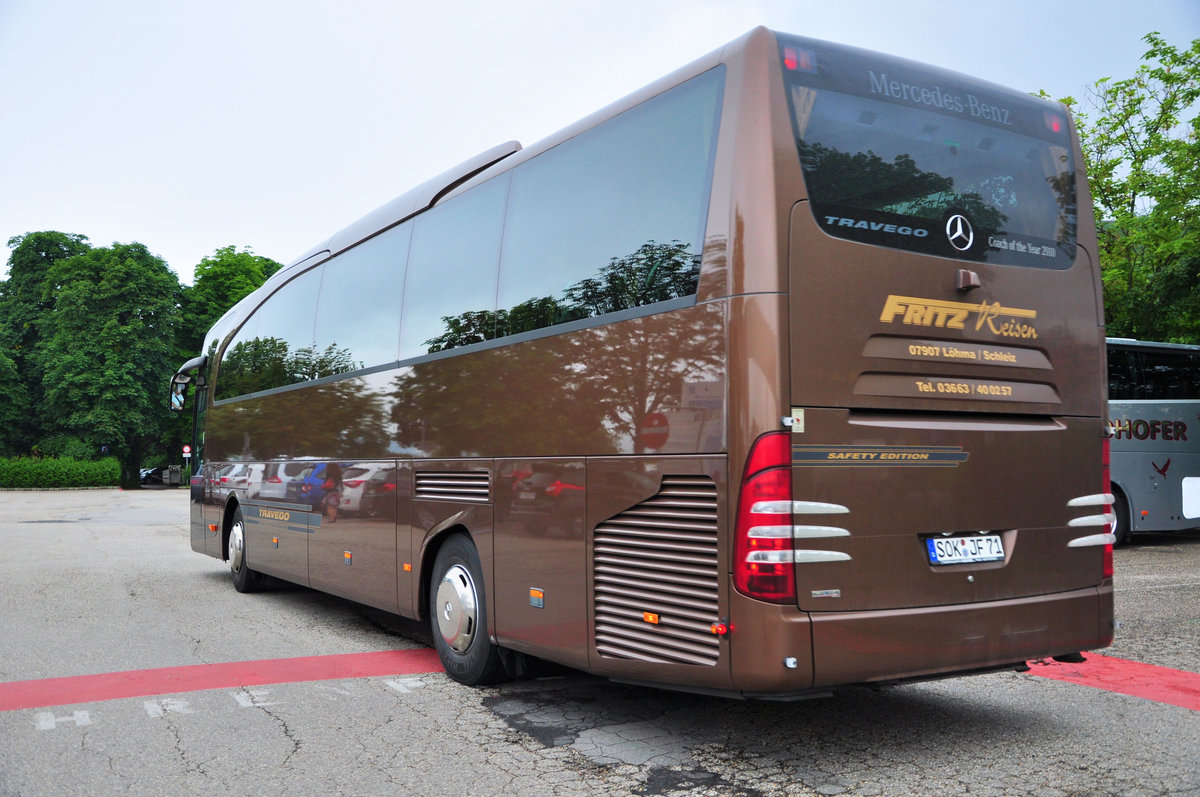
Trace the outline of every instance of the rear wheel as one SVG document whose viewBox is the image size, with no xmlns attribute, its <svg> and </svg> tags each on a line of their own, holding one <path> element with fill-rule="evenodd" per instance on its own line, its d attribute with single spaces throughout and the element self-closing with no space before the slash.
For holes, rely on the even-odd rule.
<svg viewBox="0 0 1200 797">
<path fill-rule="evenodd" d="M 1113 530 L 1116 540 L 1115 544 L 1119 546 L 1127 544 L 1131 538 L 1130 516 L 1128 502 L 1122 493 L 1118 491 L 1114 493 L 1114 500 L 1112 509 L 1116 519 Z"/>
<path fill-rule="evenodd" d="M 482 572 L 478 552 L 469 538 L 463 535 L 455 535 L 444 543 L 436 556 L 429 591 L 429 612 L 434 643 L 446 672 L 456 681 L 468 685 L 489 683 L 499 678 L 503 670 L 498 648 L 489 640 L 487 632 L 487 611 Z"/>
<path fill-rule="evenodd" d="M 229 561 L 233 576 L 233 583 L 236 590 L 243 593 L 255 592 L 261 589 L 265 580 L 263 574 L 251 569 L 248 564 L 245 525 L 240 508 L 234 510 L 229 538 Z"/>
</svg>

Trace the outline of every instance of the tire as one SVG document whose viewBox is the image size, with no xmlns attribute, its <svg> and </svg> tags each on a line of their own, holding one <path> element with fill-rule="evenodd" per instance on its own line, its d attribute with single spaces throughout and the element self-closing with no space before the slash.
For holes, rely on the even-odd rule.
<svg viewBox="0 0 1200 797">
<path fill-rule="evenodd" d="M 1114 491 L 1114 500 L 1112 509 L 1116 519 L 1113 532 L 1116 538 L 1115 546 L 1121 546 L 1128 544 L 1131 540 L 1132 535 L 1128 502 L 1121 491 Z"/>
<path fill-rule="evenodd" d="M 263 587 L 265 580 L 264 575 L 249 568 L 245 529 L 245 525 L 240 508 L 234 510 L 230 532 L 228 554 L 233 577 L 233 585 L 238 592 L 245 593 L 257 592 Z"/>
<path fill-rule="evenodd" d="M 436 556 L 429 588 L 429 610 L 431 630 L 436 650 L 448 675 L 460 683 L 471 686 L 494 682 L 501 677 L 503 670 L 498 648 L 488 639 L 486 599 L 482 571 L 477 549 L 466 535 L 453 535 L 442 545 Z"/>
</svg>

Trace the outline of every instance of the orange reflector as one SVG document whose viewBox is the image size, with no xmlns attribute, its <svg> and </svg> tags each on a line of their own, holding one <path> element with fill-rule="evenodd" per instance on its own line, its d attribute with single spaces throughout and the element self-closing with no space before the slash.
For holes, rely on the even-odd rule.
<svg viewBox="0 0 1200 797">
<path fill-rule="evenodd" d="M 1144 518 L 1145 517 L 1149 514 L 1148 511 L 1149 510 L 1142 510 L 1141 514 Z"/>
<path fill-rule="evenodd" d="M 403 570 L 406 572 L 411 572 L 412 568 L 412 564 L 410 563 L 404 563 L 403 566 Z"/>
<path fill-rule="evenodd" d="M 346 550 L 343 555 L 344 557 L 344 563 L 348 565 L 352 563 L 352 553 Z"/>
<path fill-rule="evenodd" d="M 209 524 L 208 526 L 208 530 L 215 533 L 218 530 L 218 526 L 215 524 Z"/>
<path fill-rule="evenodd" d="M 659 624 L 660 619 L 658 614 L 649 612 L 643 612 L 643 618 L 645 622 L 653 624 Z"/>
</svg>

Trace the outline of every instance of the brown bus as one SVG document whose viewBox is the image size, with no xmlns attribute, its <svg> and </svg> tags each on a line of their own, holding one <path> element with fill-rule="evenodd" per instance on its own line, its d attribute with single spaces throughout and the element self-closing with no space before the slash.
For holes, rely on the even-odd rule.
<svg viewBox="0 0 1200 797">
<path fill-rule="evenodd" d="M 515 673 L 528 655 L 623 681 L 734 695 L 788 697 L 840 684 L 907 680 L 1003 668 L 1109 645 L 1112 638 L 1112 534 L 1104 467 L 1104 334 L 1092 207 L 1071 120 L 1062 106 L 936 68 L 865 51 L 759 29 L 532 147 L 503 144 L 392 201 L 299 258 L 225 315 L 172 382 L 174 407 L 196 386 L 191 547 L 231 563 L 235 588 L 252 592 L 266 574 L 428 622 L 448 674 L 469 685 Z"/>
</svg>

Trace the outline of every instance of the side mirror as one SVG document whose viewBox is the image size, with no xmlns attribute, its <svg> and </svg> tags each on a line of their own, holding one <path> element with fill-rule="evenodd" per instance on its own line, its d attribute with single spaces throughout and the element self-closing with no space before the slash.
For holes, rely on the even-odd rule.
<svg viewBox="0 0 1200 797">
<path fill-rule="evenodd" d="M 193 380 L 192 372 L 196 372 L 196 382 L 198 389 L 204 389 L 206 385 L 203 370 L 207 364 L 208 359 L 205 354 L 185 362 L 174 375 L 170 382 L 168 407 L 171 411 L 179 412 L 184 410 L 186 403 L 187 387 Z"/>
<path fill-rule="evenodd" d="M 169 407 L 171 411 L 180 412 L 185 408 L 187 388 L 192 378 L 186 374 L 177 374 L 173 379 L 170 387 L 169 400 Z"/>
</svg>

